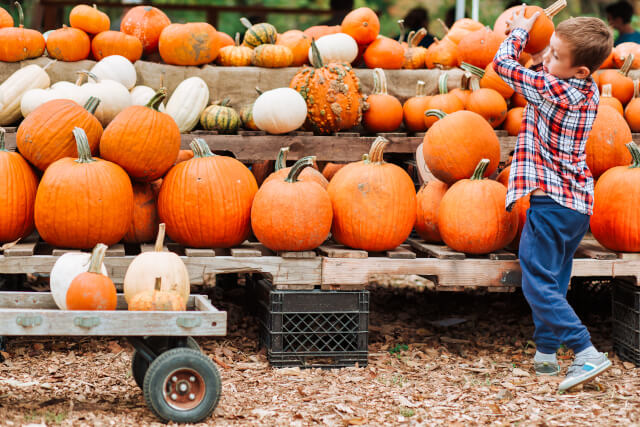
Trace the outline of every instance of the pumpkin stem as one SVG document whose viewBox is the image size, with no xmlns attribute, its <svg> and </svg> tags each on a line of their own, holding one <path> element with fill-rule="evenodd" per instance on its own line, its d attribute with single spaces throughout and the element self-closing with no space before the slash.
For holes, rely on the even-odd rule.
<svg viewBox="0 0 640 427">
<path fill-rule="evenodd" d="M 279 151 L 276 160 L 274 168 L 275 172 L 286 167 L 286 163 L 288 152 L 290 151 L 290 147 L 286 146 L 288 147 L 282 147 Z"/>
<path fill-rule="evenodd" d="M 314 38 L 313 40 L 312 38 L 311 46 L 312 52 L 312 65 L 316 68 L 320 68 L 324 67 L 324 64 L 320 53 Z"/>
<path fill-rule="evenodd" d="M 98 107 L 101 101 L 98 97 L 90 96 L 84 106 L 84 109 L 88 111 L 90 114 L 94 114 Z"/>
<path fill-rule="evenodd" d="M 75 161 L 78 163 L 91 163 L 97 161 L 92 158 L 90 147 L 87 136 L 85 132 L 82 128 L 75 127 L 72 132 L 76 140 L 77 147 L 78 157 Z"/>
<path fill-rule="evenodd" d="M 80 74 L 88 76 L 87 77 L 87 82 L 90 79 L 95 80 L 93 81 L 98 82 L 101 80 L 96 75 L 87 70 L 81 70 L 76 73 Z"/>
<path fill-rule="evenodd" d="M 245 17 L 241 17 L 240 20 L 240 21 L 244 27 L 245 26 L 248 30 L 249 29 L 251 28 L 253 24 Z"/>
<path fill-rule="evenodd" d="M 479 79 L 475 76 L 472 76 L 470 79 L 470 87 L 472 91 L 475 91 L 480 89 Z"/>
<path fill-rule="evenodd" d="M 99 242 L 94 248 L 91 255 L 89 269 L 88 267 L 88 272 L 102 275 L 102 265 L 105 257 L 107 246 Z"/>
<path fill-rule="evenodd" d="M 460 66 L 462 69 L 476 76 L 481 79 L 483 77 L 484 77 L 485 72 L 486 71 L 481 68 L 465 62 L 462 62 Z"/>
<path fill-rule="evenodd" d="M 544 8 L 544 12 L 549 18 L 553 18 L 556 15 L 563 9 L 567 6 L 567 4 L 566 0 L 557 0 L 557 1 L 545 9 Z"/>
<path fill-rule="evenodd" d="M 238 47 L 240 46 L 240 33 L 238 32 L 236 32 L 235 37 L 235 46 Z"/>
<path fill-rule="evenodd" d="M 634 60 L 634 55 L 635 54 L 631 53 L 625 58 L 624 62 L 619 71 L 622 75 L 627 76 L 628 76 L 629 69 L 630 70 Z"/>
<path fill-rule="evenodd" d="M 203 156 L 199 146 L 194 142 L 196 141 L 192 141 L 190 144 L 190 147 L 192 151 L 194 154 L 194 158 L 202 158 Z"/>
<path fill-rule="evenodd" d="M 307 156 L 298 160 L 291 168 L 288 175 L 285 179 L 285 182 L 294 183 L 298 181 L 298 177 L 305 167 L 313 165 L 316 157 L 314 156 Z"/>
<path fill-rule="evenodd" d="M 442 119 L 447 116 L 447 112 L 446 114 L 444 111 L 437 109 L 428 109 L 430 110 L 426 110 L 424 114 L 428 117 L 430 116 L 434 116 L 438 118 L 438 119 Z"/>
<path fill-rule="evenodd" d="M 413 36 L 408 39 L 408 47 L 411 48 L 416 47 L 422 40 L 427 34 L 427 30 L 424 28 L 420 28 L 419 30 L 415 32 Z"/>
<path fill-rule="evenodd" d="M 422 97 L 426 96 L 426 85 L 424 81 L 420 80 L 419 79 L 416 85 L 416 97 Z"/>
<path fill-rule="evenodd" d="M 156 277 L 155 279 L 155 283 L 154 287 L 155 291 L 161 292 L 162 278 L 160 277 Z"/>
<path fill-rule="evenodd" d="M 446 35 L 450 30 L 449 27 L 446 25 L 442 19 L 438 18 L 437 21 L 439 22 L 443 29 Z"/>
<path fill-rule="evenodd" d="M 370 162 L 369 161 L 369 155 L 370 154 L 366 153 L 362 155 L 361 160 L 362 161 L 366 163 Z"/>
<path fill-rule="evenodd" d="M 193 142 L 198 146 L 200 153 L 201 151 L 201 156 L 199 157 L 211 157 L 216 155 L 212 152 L 210 148 L 204 139 L 200 138 L 195 138 Z"/>
<path fill-rule="evenodd" d="M 47 68 L 48 68 L 52 65 L 57 62 L 57 59 L 53 59 L 49 61 L 43 68 L 46 72 Z"/>
<path fill-rule="evenodd" d="M 636 142 L 631 141 L 625 145 L 631 154 L 632 158 L 632 162 L 629 166 L 629 168 L 640 168 L 640 150 L 638 147 L 635 143 Z"/>
<path fill-rule="evenodd" d="M 637 99 L 640 95 L 639 88 L 640 84 L 640 80 L 636 79 L 634 81 L 633 79 L 634 89 L 634 93 L 633 97 Z"/>
<path fill-rule="evenodd" d="M 469 90 L 470 82 L 470 81 L 472 77 L 472 73 L 468 71 L 465 71 L 465 72 L 461 78 L 461 84 L 460 86 L 462 90 Z"/>
<path fill-rule="evenodd" d="M 154 251 L 157 252 L 161 252 L 163 251 L 164 239 L 165 239 L 166 227 L 165 223 L 160 223 L 159 226 L 157 237 L 155 242 Z"/>
<path fill-rule="evenodd" d="M 258 94 L 258 95 L 262 95 L 263 93 L 263 91 L 257 87 L 255 87 L 255 89 Z"/>
<path fill-rule="evenodd" d="M 78 76 L 75 82 L 76 87 L 77 86 L 81 86 L 84 79 L 85 74 L 82 73 L 78 71 L 76 73 Z"/>
<path fill-rule="evenodd" d="M 384 137 L 378 136 L 374 141 L 371 147 L 368 157 L 368 163 L 384 163 L 383 154 L 384 150 L 390 141 Z"/>
<path fill-rule="evenodd" d="M 398 42 L 402 43 L 403 42 L 405 37 L 406 29 L 404 25 L 404 19 L 400 19 L 398 20 L 397 21 L 398 25 L 400 28 L 400 35 L 398 41 Z"/>
<path fill-rule="evenodd" d="M 154 95 L 149 101 L 146 105 L 146 107 L 150 108 L 156 111 L 160 111 L 159 110 L 160 105 L 167 95 L 167 91 L 165 87 L 161 87 Z"/>
<path fill-rule="evenodd" d="M 602 86 L 602 91 L 601 96 L 604 97 L 612 97 L 612 84 L 606 84 Z"/>
<path fill-rule="evenodd" d="M 4 128 L 0 127 L 0 151 L 8 151 L 5 147 L 5 134 L 6 132 Z"/>
<path fill-rule="evenodd" d="M 388 95 L 387 82 L 383 69 L 379 68 L 375 68 L 373 72 L 374 72 L 374 87 L 373 94 Z M 377 86 L 376 84 L 377 81 Z"/>
<path fill-rule="evenodd" d="M 22 28 L 24 24 L 24 15 L 22 7 L 18 1 L 15 1 L 14 4 L 17 9 L 19 18 L 19 28 Z"/>
<path fill-rule="evenodd" d="M 224 107 L 228 107 L 230 103 L 230 98 L 225 98 L 217 105 Z"/>
<path fill-rule="evenodd" d="M 473 180 L 480 180 L 484 179 L 484 175 L 487 168 L 490 162 L 488 159 L 481 159 L 477 166 L 476 167 L 473 174 L 470 179 Z"/>
<path fill-rule="evenodd" d="M 447 94 L 448 92 L 448 73 L 444 72 L 439 76 L 438 83 L 439 93 L 442 94 Z"/>
</svg>

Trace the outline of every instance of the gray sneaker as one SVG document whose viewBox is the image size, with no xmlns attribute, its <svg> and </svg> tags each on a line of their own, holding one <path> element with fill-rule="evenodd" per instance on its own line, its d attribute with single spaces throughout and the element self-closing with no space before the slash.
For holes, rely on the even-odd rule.
<svg viewBox="0 0 640 427">
<path fill-rule="evenodd" d="M 560 391 L 565 391 L 577 385 L 582 384 L 594 378 L 612 366 L 611 362 L 608 358 L 606 353 L 599 353 L 598 357 L 586 359 L 576 359 L 573 364 L 569 367 L 566 378 L 559 384 L 558 389 Z"/>
<path fill-rule="evenodd" d="M 560 371 L 560 365 L 556 362 L 536 362 L 534 359 L 534 366 L 535 372 L 537 376 L 557 376 Z"/>
</svg>

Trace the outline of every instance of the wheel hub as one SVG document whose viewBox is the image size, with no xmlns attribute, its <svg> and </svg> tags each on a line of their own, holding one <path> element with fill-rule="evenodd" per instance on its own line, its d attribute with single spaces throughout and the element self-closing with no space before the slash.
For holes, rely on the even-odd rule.
<svg viewBox="0 0 640 427">
<path fill-rule="evenodd" d="M 181 410 L 185 411 L 193 409 L 201 403 L 204 398 L 206 388 L 202 377 L 194 370 L 187 368 L 183 368 L 173 372 L 166 377 L 163 390 L 163 395 L 165 400 L 168 405 L 177 410 Z"/>
</svg>

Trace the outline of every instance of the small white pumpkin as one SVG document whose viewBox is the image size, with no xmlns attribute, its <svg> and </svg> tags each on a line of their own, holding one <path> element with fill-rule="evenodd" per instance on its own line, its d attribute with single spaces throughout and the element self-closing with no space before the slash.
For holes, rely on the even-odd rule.
<svg viewBox="0 0 640 427">
<path fill-rule="evenodd" d="M 146 105 L 151 99 L 155 94 L 157 92 L 150 87 L 142 85 L 134 87 L 131 91 L 132 105 Z M 164 103 L 161 103 L 158 110 L 161 112 L 165 111 Z"/>
<path fill-rule="evenodd" d="M 307 107 L 306 102 L 302 96 L 295 90 L 290 88 L 277 88 L 263 93 L 258 97 L 253 106 L 253 120 L 258 128 L 272 134 L 281 134 L 290 132 L 299 128 L 304 124 L 307 114 Z"/>
<path fill-rule="evenodd" d="M 94 76 L 90 79 L 98 82 L 87 82 L 81 86 L 82 94 L 82 98 L 78 104 L 84 105 L 90 96 L 94 96 L 101 101 L 94 115 L 98 118 L 102 125 L 106 127 L 113 119 L 120 112 L 131 105 L 131 96 L 128 89 L 117 81 L 112 80 L 100 79 Z"/>
<path fill-rule="evenodd" d="M 37 88 L 35 89 L 31 89 L 25 92 L 22 98 L 20 105 L 21 112 L 22 116 L 26 118 L 29 114 L 41 105 L 51 100 L 55 99 L 56 92 L 49 89 L 43 89 Z"/>
<path fill-rule="evenodd" d="M 14 123 L 22 117 L 21 108 L 21 102 L 24 95 L 28 90 L 38 88 L 44 89 L 49 87 L 50 83 L 50 79 L 45 69 L 35 64 L 31 64 L 16 71 L 0 85 L 0 92 L 3 93 L 4 104 L 0 110 L 0 126 L 6 126 Z"/>
<path fill-rule="evenodd" d="M 90 72 L 95 75 L 101 80 L 111 80 L 119 82 L 129 90 L 135 86 L 137 78 L 135 66 L 126 58 L 120 55 L 112 55 L 102 59 L 94 65 Z"/>
<path fill-rule="evenodd" d="M 349 64 L 355 60 L 358 54 L 358 47 L 357 42 L 349 35 L 344 33 L 328 34 L 321 37 L 315 42 L 321 57 L 325 65 L 330 62 L 349 63 Z M 310 63 L 314 65 L 312 50 L 310 46 L 308 55 Z"/>
<path fill-rule="evenodd" d="M 199 77 L 190 77 L 179 84 L 174 91 L 167 103 L 165 112 L 174 118 L 178 126 L 181 133 L 189 132 L 196 126 L 199 121 L 201 114 L 207 106 L 209 102 L 209 90 L 205 81 Z"/>
<path fill-rule="evenodd" d="M 80 274 L 88 271 L 91 255 L 90 253 L 66 253 L 56 260 L 50 274 L 50 287 L 53 298 L 57 306 L 63 310 L 67 310 L 66 301 L 66 294 L 73 279 Z M 102 263 L 101 270 L 103 275 L 108 275 L 106 267 Z"/>
<path fill-rule="evenodd" d="M 165 234 L 165 223 L 160 223 L 154 252 L 145 252 L 138 255 L 133 259 L 126 272 L 123 283 L 123 290 L 125 299 L 128 303 L 136 295 L 141 292 L 154 290 L 157 276 L 161 278 L 161 291 L 173 291 L 181 295 L 186 306 L 190 292 L 190 281 L 188 272 L 186 266 L 178 255 L 172 252 L 163 251 L 163 246 Z"/>
</svg>

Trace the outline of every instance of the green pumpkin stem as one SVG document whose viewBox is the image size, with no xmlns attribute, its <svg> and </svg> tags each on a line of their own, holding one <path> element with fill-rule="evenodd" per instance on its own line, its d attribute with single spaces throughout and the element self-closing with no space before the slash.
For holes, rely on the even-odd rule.
<svg viewBox="0 0 640 427">
<path fill-rule="evenodd" d="M 87 81 L 89 81 L 89 79 L 93 79 L 96 82 L 100 82 L 100 81 L 99 77 L 87 70 L 81 70 L 76 73 L 87 76 Z"/>
<path fill-rule="evenodd" d="M 210 148 L 204 139 L 200 138 L 195 138 L 193 142 L 197 145 L 201 155 L 198 157 L 211 157 L 216 155 L 212 152 Z"/>
<path fill-rule="evenodd" d="M 284 182 L 293 183 L 297 182 L 300 174 L 306 166 L 312 166 L 315 160 L 315 156 L 307 156 L 298 160 L 291 168 Z"/>
<path fill-rule="evenodd" d="M 557 1 L 545 9 L 544 10 L 545 15 L 547 15 L 547 17 L 552 18 L 556 15 L 563 9 L 567 6 L 567 4 L 566 0 L 557 0 Z"/>
<path fill-rule="evenodd" d="M 154 250 L 156 252 L 162 252 L 163 250 L 164 241 L 165 237 L 166 229 L 165 223 L 160 223 L 159 225 L 158 232 L 155 243 Z"/>
<path fill-rule="evenodd" d="M 276 160 L 274 168 L 275 172 L 286 167 L 286 163 L 288 152 L 289 154 L 290 148 L 288 147 L 282 147 L 279 151 Z"/>
<path fill-rule="evenodd" d="M 633 141 L 626 144 L 625 145 L 629 151 L 632 157 L 632 162 L 629 166 L 629 168 L 640 168 L 640 150 L 638 146 Z"/>
<path fill-rule="evenodd" d="M 398 19 L 397 22 L 400 29 L 400 35 L 398 39 L 398 42 L 402 43 L 404 40 L 406 32 L 406 28 L 404 25 L 404 19 Z"/>
<path fill-rule="evenodd" d="M 312 39 L 311 45 L 312 55 L 312 65 L 316 68 L 322 68 L 324 67 L 324 63 L 321 56 L 320 52 L 315 41 L 315 39 Z"/>
<path fill-rule="evenodd" d="M 460 68 L 464 70 L 465 71 L 469 72 L 481 79 L 484 75 L 485 73 L 484 69 L 465 62 L 461 62 Z"/>
<path fill-rule="evenodd" d="M 24 24 L 24 15 L 22 7 L 18 1 L 15 1 L 14 4 L 15 5 L 18 12 L 19 20 L 19 28 L 22 28 Z"/>
<path fill-rule="evenodd" d="M 222 107 L 229 107 L 230 102 L 230 98 L 224 98 L 218 105 Z"/>
<path fill-rule="evenodd" d="M 89 273 L 102 274 L 102 266 L 105 256 L 107 248 L 106 244 L 98 243 L 94 248 L 92 252 L 90 260 L 90 264 L 88 270 Z"/>
<path fill-rule="evenodd" d="M 476 167 L 473 174 L 470 179 L 473 180 L 480 180 L 484 179 L 484 175 L 488 166 L 490 162 L 488 159 L 481 159 L 477 166 Z"/>
<path fill-rule="evenodd" d="M 167 91 L 166 88 L 162 87 L 156 92 L 146 105 L 146 107 L 150 108 L 156 111 L 160 111 L 159 110 L 160 105 L 167 95 Z"/>
<path fill-rule="evenodd" d="M 470 80 L 470 89 L 473 91 L 479 90 L 480 88 L 480 82 L 477 76 L 472 76 Z"/>
<path fill-rule="evenodd" d="M 248 29 L 250 29 L 253 25 L 246 17 L 242 17 L 241 16 L 240 21 L 244 27 L 245 26 Z"/>
<path fill-rule="evenodd" d="M 191 149 L 194 154 L 194 158 L 201 158 L 203 157 L 199 147 L 198 144 L 195 143 L 195 141 L 192 141 L 189 145 Z"/>
<path fill-rule="evenodd" d="M 373 70 L 374 84 L 374 89 L 372 94 L 388 95 L 387 82 L 386 77 L 382 68 L 376 68 Z M 377 81 L 377 86 L 376 84 Z"/>
<path fill-rule="evenodd" d="M 438 83 L 439 93 L 442 94 L 447 94 L 448 92 L 448 73 L 444 72 L 439 76 Z"/>
<path fill-rule="evenodd" d="M 82 128 L 75 127 L 72 132 L 76 140 L 77 147 L 78 157 L 75 161 L 78 163 L 91 163 L 97 161 L 92 157 L 89 143 L 88 138 L 85 132 Z"/>
<path fill-rule="evenodd" d="M 5 134 L 6 132 L 4 128 L 0 127 L 0 152 L 3 152 L 10 151 L 5 148 Z"/>
<path fill-rule="evenodd" d="M 84 106 L 84 109 L 88 111 L 90 114 L 94 114 L 98 107 L 101 101 L 98 97 L 90 96 Z"/>
<path fill-rule="evenodd" d="M 438 119 L 442 119 L 447 116 L 447 112 L 446 114 L 444 111 L 437 109 L 428 109 L 430 110 L 426 110 L 424 114 L 428 117 L 430 116 L 434 116 L 438 118 Z"/>
<path fill-rule="evenodd" d="M 631 53 L 625 58 L 624 62 L 619 71 L 624 77 L 628 76 L 628 73 L 632 66 L 634 59 L 634 55 L 635 54 Z"/>
<path fill-rule="evenodd" d="M 384 161 L 383 156 L 384 150 L 390 141 L 383 137 L 378 136 L 374 141 L 369 152 L 368 159 L 368 163 L 383 163 Z"/>
<path fill-rule="evenodd" d="M 424 81 L 420 80 L 419 79 L 416 85 L 416 93 L 415 97 L 425 97 L 427 93 L 426 92 L 426 84 Z"/>
</svg>

